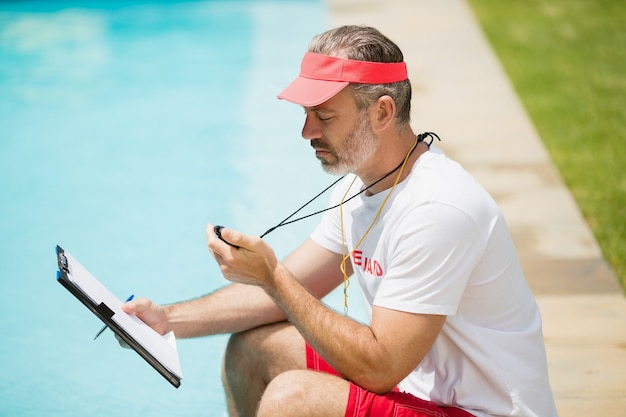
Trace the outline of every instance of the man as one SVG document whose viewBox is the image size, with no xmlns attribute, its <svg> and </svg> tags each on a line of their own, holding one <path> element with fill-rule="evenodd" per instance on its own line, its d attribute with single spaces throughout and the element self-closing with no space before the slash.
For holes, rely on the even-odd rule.
<svg viewBox="0 0 626 417">
<path fill-rule="evenodd" d="M 411 90 L 401 50 L 373 27 L 344 26 L 314 37 L 302 63 L 300 76 L 278 96 L 303 106 L 306 116 L 302 136 L 311 143 L 326 172 L 348 175 L 333 190 L 332 205 L 311 237 L 281 263 L 263 240 L 228 229 L 218 230 L 208 224 L 206 234 L 208 247 L 231 285 L 203 298 L 162 307 L 140 298 L 123 306 L 161 333 L 173 330 L 179 338 L 233 332 L 225 354 L 223 377 L 229 411 L 232 416 L 556 416 L 549 384 L 539 310 L 525 281 L 501 212 L 492 199 L 462 168 L 424 140 L 427 135 L 415 135 L 409 124 Z M 350 279 L 359 281 L 372 319 L 363 325 L 326 307 L 319 299 Z"/>
</svg>

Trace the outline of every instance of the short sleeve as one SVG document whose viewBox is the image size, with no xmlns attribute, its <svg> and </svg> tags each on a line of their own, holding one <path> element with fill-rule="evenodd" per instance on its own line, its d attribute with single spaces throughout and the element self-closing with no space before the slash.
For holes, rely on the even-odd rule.
<svg viewBox="0 0 626 417">
<path fill-rule="evenodd" d="M 442 203 L 431 203 L 421 205 L 406 211 L 406 216 L 395 222 L 392 233 L 386 234 L 388 251 L 388 268 L 375 296 L 374 305 L 391 309 L 415 313 L 451 315 L 456 314 L 460 301 L 473 269 L 479 261 L 486 244 L 486 237 L 481 234 L 479 227 L 471 217 L 457 208 Z"/>
</svg>

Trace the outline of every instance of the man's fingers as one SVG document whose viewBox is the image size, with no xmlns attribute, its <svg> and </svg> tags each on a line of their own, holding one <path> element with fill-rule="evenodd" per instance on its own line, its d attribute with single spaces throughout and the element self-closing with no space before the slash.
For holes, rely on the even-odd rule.
<svg viewBox="0 0 626 417">
<path fill-rule="evenodd" d="M 219 239 L 223 242 L 233 247 L 238 248 L 241 246 L 239 243 L 242 239 L 243 235 L 242 234 L 231 229 L 228 229 L 223 226 L 215 226 L 209 223 L 207 226 L 205 231 L 206 235 L 207 243 L 211 249 L 211 243 L 216 241 L 215 238 Z"/>
<path fill-rule="evenodd" d="M 122 310 L 128 314 L 140 314 L 148 310 L 152 307 L 152 301 L 146 298 L 140 297 L 127 302 L 122 305 Z"/>
<path fill-rule="evenodd" d="M 126 349 L 130 349 L 130 346 L 120 337 L 116 334 L 115 333 L 115 337 L 118 342 L 118 343 L 121 347 Z"/>
<path fill-rule="evenodd" d="M 139 315 L 144 312 L 149 310 L 153 305 L 152 301 L 146 298 L 140 297 L 127 302 L 122 304 L 121 309 L 128 314 L 132 314 Z M 116 333 L 114 338 L 116 338 L 120 346 L 127 349 L 130 349 L 130 346 L 122 339 Z"/>
</svg>

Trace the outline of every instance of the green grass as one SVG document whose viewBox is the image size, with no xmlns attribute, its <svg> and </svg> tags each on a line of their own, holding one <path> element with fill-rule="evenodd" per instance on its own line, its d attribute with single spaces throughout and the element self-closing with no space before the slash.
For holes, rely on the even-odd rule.
<svg viewBox="0 0 626 417">
<path fill-rule="evenodd" d="M 468 0 L 516 89 L 560 172 L 597 239 L 605 257 L 614 269 L 623 287 L 626 288 L 626 3 L 619 0 Z"/>
</svg>

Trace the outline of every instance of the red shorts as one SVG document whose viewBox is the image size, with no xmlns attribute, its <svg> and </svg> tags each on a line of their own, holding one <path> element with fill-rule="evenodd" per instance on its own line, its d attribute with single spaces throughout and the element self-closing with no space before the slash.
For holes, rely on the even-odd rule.
<svg viewBox="0 0 626 417">
<path fill-rule="evenodd" d="M 473 415 L 459 408 L 453 407 L 441 407 L 432 402 L 421 399 L 407 393 L 403 393 L 396 390 L 380 395 L 368 391 L 350 382 L 350 392 L 345 417 L 391 416 L 398 417 L 474 417 Z M 342 376 L 336 371 L 318 354 L 307 343 L 306 350 L 307 369 L 314 370 L 338 376 Z"/>
</svg>

